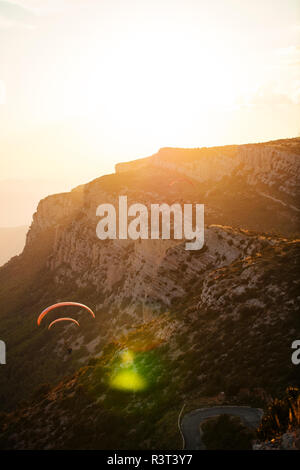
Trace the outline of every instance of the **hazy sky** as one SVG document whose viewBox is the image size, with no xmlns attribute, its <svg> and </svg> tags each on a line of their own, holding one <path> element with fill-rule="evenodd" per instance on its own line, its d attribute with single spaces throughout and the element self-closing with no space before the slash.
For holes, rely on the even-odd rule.
<svg viewBox="0 0 300 470">
<path fill-rule="evenodd" d="M 0 0 L 0 148 L 1 156 L 0 179 L 35 179 L 60 180 L 65 187 L 83 182 L 112 171 L 116 162 L 152 154 L 161 146 L 192 147 L 252 142 L 300 135 L 300 0 L 19 0 Z"/>
</svg>

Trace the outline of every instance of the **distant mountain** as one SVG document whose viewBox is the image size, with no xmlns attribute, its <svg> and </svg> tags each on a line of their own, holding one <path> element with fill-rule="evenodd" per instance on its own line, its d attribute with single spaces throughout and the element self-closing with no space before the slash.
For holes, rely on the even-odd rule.
<svg viewBox="0 0 300 470">
<path fill-rule="evenodd" d="M 300 336 L 299 293 L 299 176 L 300 138 L 257 145 L 208 149 L 163 149 L 153 157 L 117 167 L 117 173 L 101 177 L 70 192 L 47 197 L 40 202 L 29 231 L 24 252 L 0 269 L 0 338 L 6 342 L 8 360 L 0 375 L 0 401 L 3 411 L 0 444 L 3 448 L 172 448 L 181 445 L 177 438 L 177 417 L 184 401 L 190 408 L 213 403 L 220 392 L 224 392 L 227 403 L 267 406 L 267 396 L 280 395 L 288 385 L 299 385 L 299 373 L 291 361 L 291 343 Z M 187 252 L 182 240 L 99 240 L 96 235 L 96 207 L 102 203 L 118 204 L 118 195 L 127 195 L 129 202 L 154 203 L 192 202 L 205 204 L 205 244 L 201 251 Z M 75 309 L 72 314 L 80 321 L 80 329 L 64 326 L 48 331 L 45 326 L 37 328 L 36 317 L 47 305 L 63 300 L 83 302 L 95 310 L 96 320 Z M 48 318 L 54 319 L 58 312 L 52 312 Z M 72 354 L 68 354 L 66 346 L 72 346 Z M 128 393 L 115 387 L 128 388 Z"/>
<path fill-rule="evenodd" d="M 6 263 L 11 258 L 21 253 L 25 245 L 26 238 L 26 234 L 28 230 L 28 226 L 20 226 L 18 227 L 0 227 L 0 266 Z"/>
</svg>

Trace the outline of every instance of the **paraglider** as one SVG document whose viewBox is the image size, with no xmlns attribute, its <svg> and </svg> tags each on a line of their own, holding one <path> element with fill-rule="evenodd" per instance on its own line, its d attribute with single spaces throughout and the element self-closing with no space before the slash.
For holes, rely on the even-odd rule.
<svg viewBox="0 0 300 470">
<path fill-rule="evenodd" d="M 38 315 L 37 323 L 39 327 L 43 319 L 50 311 L 60 307 L 69 306 L 74 306 L 82 308 L 86 310 L 90 313 L 93 318 L 95 318 L 95 315 L 93 311 L 87 306 L 81 303 L 75 302 L 60 302 L 50 306 L 43 310 L 39 316 Z M 48 329 L 49 331 L 56 323 L 63 322 L 71 322 L 73 323 L 79 327 L 80 325 L 78 321 L 70 317 L 61 317 L 54 320 L 49 324 Z M 72 349 L 69 344 L 65 339 L 64 344 L 65 348 L 69 355 L 72 353 Z"/>
<path fill-rule="evenodd" d="M 92 316 L 94 318 L 95 318 L 95 314 L 94 313 L 90 308 L 83 304 L 76 302 L 59 302 L 48 307 L 42 311 L 37 320 L 37 323 L 39 327 L 41 323 L 41 322 L 46 315 L 52 310 L 59 307 L 70 306 L 75 306 L 86 309 Z"/>
<path fill-rule="evenodd" d="M 72 322 L 78 326 L 80 326 L 79 322 L 76 320 L 72 318 L 68 317 L 61 317 L 63 318 L 59 318 L 51 322 L 48 327 L 48 330 L 50 330 L 52 326 L 58 322 L 64 321 L 68 321 Z"/>
</svg>

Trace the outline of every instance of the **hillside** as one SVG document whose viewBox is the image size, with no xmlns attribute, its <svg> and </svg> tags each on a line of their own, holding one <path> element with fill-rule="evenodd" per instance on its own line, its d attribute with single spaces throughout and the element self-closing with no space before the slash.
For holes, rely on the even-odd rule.
<svg viewBox="0 0 300 470">
<path fill-rule="evenodd" d="M 265 162 L 268 158 L 275 171 L 250 166 L 244 161 L 215 179 L 193 180 L 193 184 L 180 180 L 177 169 L 162 165 L 134 164 L 115 174 L 101 177 L 68 193 L 57 194 L 41 201 L 33 218 L 23 253 L 0 269 L 0 338 L 6 341 L 8 360 L 0 375 L 2 422 L 0 441 L 3 448 L 178 448 L 177 416 L 184 402 L 190 407 L 213 403 L 220 392 L 224 392 L 228 403 L 266 405 L 269 396 L 282 393 L 288 385 L 299 385 L 299 373 L 291 361 L 291 342 L 300 336 L 299 293 L 299 204 L 297 189 L 292 183 L 299 180 L 298 166 L 293 163 L 286 165 L 271 152 L 263 150 Z M 129 203 L 196 202 L 205 204 L 205 244 L 202 250 L 191 252 L 184 250 L 184 240 L 99 240 L 96 236 L 96 207 L 103 202 L 117 203 L 118 195 L 128 195 Z M 46 306 L 62 300 L 74 300 L 89 305 L 96 312 L 96 320 L 92 320 L 82 311 L 72 310 L 82 327 L 78 330 L 69 325 L 52 331 L 36 326 L 36 317 Z M 257 144 L 258 148 L 279 146 L 287 161 L 299 154 L 299 138 L 277 143 Z M 174 153 L 177 167 L 184 169 L 191 151 L 183 149 Z M 201 159 L 195 149 L 197 168 L 205 167 L 212 151 L 201 150 Z M 231 159 L 244 150 L 233 146 L 222 150 Z M 73 347 L 72 355 L 66 354 L 65 341 Z M 129 387 L 130 393 L 115 387 Z M 254 156 L 250 146 L 249 157 Z"/>
</svg>

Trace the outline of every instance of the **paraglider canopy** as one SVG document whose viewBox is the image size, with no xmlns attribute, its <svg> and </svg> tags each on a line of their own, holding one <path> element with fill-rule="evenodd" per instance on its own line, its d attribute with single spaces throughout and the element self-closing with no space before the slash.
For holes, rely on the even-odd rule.
<svg viewBox="0 0 300 470">
<path fill-rule="evenodd" d="M 37 320 L 38 327 L 41 323 L 41 322 L 46 315 L 52 310 L 60 307 L 69 306 L 75 306 L 86 309 L 92 316 L 94 318 L 95 318 L 95 314 L 94 313 L 90 308 L 85 305 L 81 303 L 75 302 L 71 302 L 65 301 L 67 302 L 60 302 L 52 305 L 43 310 L 41 314 L 39 316 Z"/>
<path fill-rule="evenodd" d="M 79 322 L 76 320 L 72 318 L 68 317 L 61 317 L 63 318 L 59 318 L 51 322 L 49 326 L 48 325 L 48 330 L 50 330 L 53 325 L 59 322 L 64 321 L 70 321 L 77 325 L 78 326 L 80 326 Z"/>
</svg>

